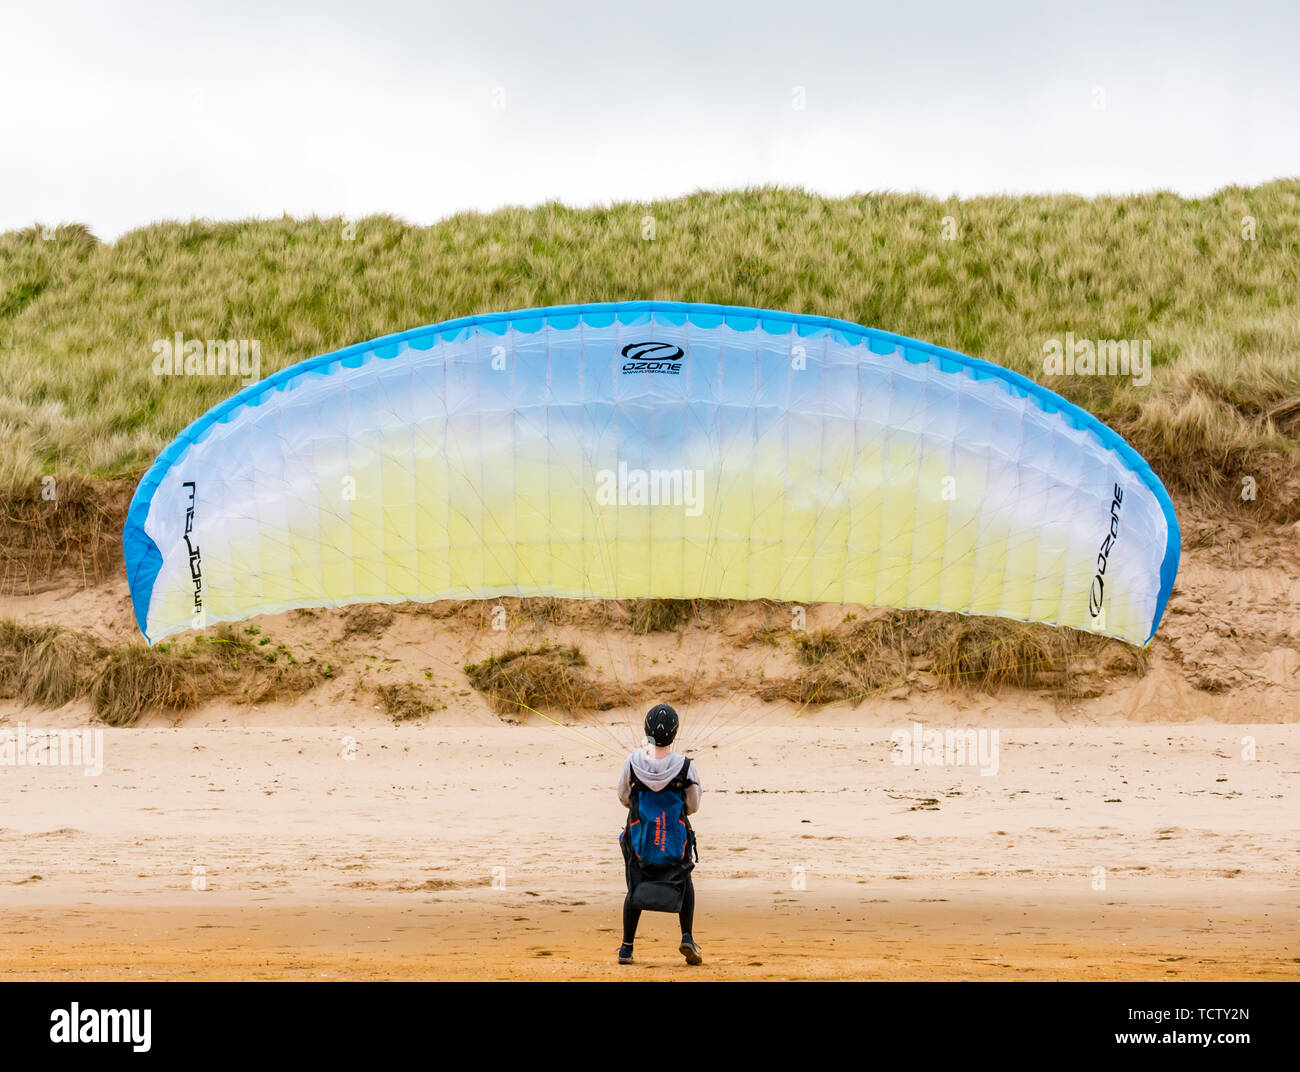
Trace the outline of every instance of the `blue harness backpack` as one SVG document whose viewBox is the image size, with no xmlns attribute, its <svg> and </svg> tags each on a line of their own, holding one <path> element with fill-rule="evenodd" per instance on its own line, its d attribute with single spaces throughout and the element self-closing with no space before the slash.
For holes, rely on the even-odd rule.
<svg viewBox="0 0 1300 1072">
<path fill-rule="evenodd" d="M 626 865 L 627 884 L 631 902 L 634 906 L 653 911 L 680 912 L 686 882 L 698 856 L 695 834 L 687 818 L 685 804 L 691 760 L 686 758 L 681 769 L 672 781 L 659 790 L 651 790 L 632 773 L 628 820 L 619 838 Z"/>
</svg>

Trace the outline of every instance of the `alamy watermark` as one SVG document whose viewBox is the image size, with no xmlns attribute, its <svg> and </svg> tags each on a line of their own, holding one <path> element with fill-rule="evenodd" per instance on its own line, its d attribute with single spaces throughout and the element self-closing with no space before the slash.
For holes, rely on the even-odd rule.
<svg viewBox="0 0 1300 1072">
<path fill-rule="evenodd" d="M 151 1009 L 123 1008 L 115 1009 L 81 1008 L 78 1002 L 71 1002 L 68 1008 L 58 1008 L 51 1011 L 49 1038 L 52 1043 L 129 1044 L 134 1052 L 149 1052 L 151 1048 Z"/>
<path fill-rule="evenodd" d="M 620 462 L 616 469 L 601 469 L 596 472 L 596 504 L 603 506 L 638 507 L 647 506 L 673 506 L 682 508 L 688 517 L 699 517 L 703 512 L 704 470 L 630 468 L 626 462 Z"/>
<path fill-rule="evenodd" d="M 153 356 L 152 369 L 155 375 L 177 375 L 238 376 L 245 387 L 260 379 L 261 356 L 259 339 L 185 339 L 182 332 L 176 332 L 173 339 L 158 339 L 152 345 Z"/>
<path fill-rule="evenodd" d="M 898 766 L 977 766 L 982 776 L 996 776 L 998 769 L 999 731 L 995 729 L 928 729 L 918 722 L 914 722 L 910 730 L 896 730 L 889 736 L 892 742 L 891 759 Z"/>
<path fill-rule="evenodd" d="M 21 721 L 15 729 L 0 726 L 0 766 L 82 766 L 84 776 L 96 777 L 103 772 L 103 729 L 30 729 Z"/>
<path fill-rule="evenodd" d="M 1042 347 L 1044 374 L 1050 376 L 1066 375 L 1085 376 L 1131 376 L 1135 386 L 1148 386 L 1151 376 L 1151 343 L 1149 339 L 1143 340 L 1077 339 L 1072 332 L 1066 332 L 1063 340 L 1055 338 L 1046 340 Z"/>
</svg>

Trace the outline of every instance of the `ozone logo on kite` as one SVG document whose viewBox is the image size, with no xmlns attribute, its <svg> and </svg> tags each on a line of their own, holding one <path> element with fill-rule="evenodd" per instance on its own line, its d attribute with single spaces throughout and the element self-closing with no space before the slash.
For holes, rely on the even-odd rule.
<svg viewBox="0 0 1300 1072">
<path fill-rule="evenodd" d="M 636 373 L 656 373 L 674 375 L 680 374 L 684 352 L 680 346 L 664 342 L 646 341 L 628 344 L 622 348 L 621 353 L 625 360 L 622 369 L 623 374 Z"/>
<path fill-rule="evenodd" d="M 1097 555 L 1097 570 L 1089 590 L 1089 613 L 1094 618 L 1101 616 L 1105 585 L 1104 578 L 1111 551 L 1119 535 L 1119 515 L 1123 498 L 1123 489 L 1117 483 L 1113 490 L 1108 529 Z"/>
</svg>

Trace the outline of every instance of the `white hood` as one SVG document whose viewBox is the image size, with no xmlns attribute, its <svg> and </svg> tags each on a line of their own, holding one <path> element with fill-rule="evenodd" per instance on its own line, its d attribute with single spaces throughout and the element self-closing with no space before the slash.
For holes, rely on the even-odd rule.
<svg viewBox="0 0 1300 1072">
<path fill-rule="evenodd" d="M 674 752 L 661 759 L 652 758 L 648 749 L 639 749 L 631 754 L 629 761 L 636 776 L 643 784 L 653 791 L 661 790 L 675 778 L 682 768 L 686 757 Z"/>
</svg>

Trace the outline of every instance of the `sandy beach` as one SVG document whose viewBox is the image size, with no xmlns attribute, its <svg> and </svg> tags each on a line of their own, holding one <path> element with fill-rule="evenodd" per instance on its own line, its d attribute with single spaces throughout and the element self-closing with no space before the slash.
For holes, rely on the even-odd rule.
<svg viewBox="0 0 1300 1072">
<path fill-rule="evenodd" d="M 746 746 L 697 755 L 704 782 L 696 932 L 707 962 L 689 970 L 675 951 L 674 918 L 647 915 L 631 968 L 614 963 L 623 875 L 615 839 L 623 816 L 612 790 L 618 762 L 556 728 L 384 726 L 372 718 L 330 728 L 150 728 L 104 731 L 104 772 L 93 778 L 76 768 L 18 767 L 2 771 L 0 978 L 604 979 L 608 978 L 901 979 L 1300 979 L 1300 917 L 1290 796 L 1300 759 L 1291 727 L 1202 725 L 1010 728 L 1001 732 L 996 776 L 971 767 L 902 766 L 891 760 L 890 724 L 837 726 L 829 715 L 776 728 Z M 1255 738 L 1255 759 L 1241 759 L 1243 736 Z"/>
</svg>

